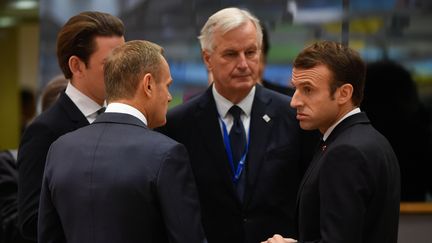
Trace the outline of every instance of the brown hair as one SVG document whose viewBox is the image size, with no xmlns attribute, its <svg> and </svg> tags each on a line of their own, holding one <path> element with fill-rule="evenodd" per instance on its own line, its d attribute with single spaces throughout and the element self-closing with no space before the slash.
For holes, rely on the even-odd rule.
<svg viewBox="0 0 432 243">
<path fill-rule="evenodd" d="M 120 37 L 124 35 L 124 25 L 120 19 L 107 13 L 92 11 L 87 11 L 71 17 L 61 29 L 57 37 L 57 56 L 60 67 L 66 79 L 70 79 L 72 77 L 72 73 L 69 67 L 69 58 L 74 55 L 80 58 L 87 66 L 89 58 L 96 48 L 94 38 L 100 36 L 118 36 Z"/>
<path fill-rule="evenodd" d="M 365 79 L 366 65 L 361 58 L 358 52 L 348 47 L 336 42 L 330 41 L 319 41 L 305 48 L 296 58 L 293 63 L 294 68 L 305 69 L 313 68 L 318 65 L 324 65 L 331 71 L 333 80 L 330 85 L 330 92 L 332 96 L 337 88 L 346 83 L 352 84 L 353 88 L 352 102 L 355 106 L 359 106 L 363 98 L 363 94 Z"/>
<path fill-rule="evenodd" d="M 163 48 L 156 44 L 148 41 L 141 40 L 127 41 L 124 45 L 115 48 L 104 64 L 104 72 L 107 100 L 108 102 L 119 99 L 126 98 L 132 98 L 135 94 L 139 81 L 143 78 L 145 74 L 150 73 L 154 78 L 157 83 L 160 70 L 160 66 L 163 56 Z"/>
</svg>

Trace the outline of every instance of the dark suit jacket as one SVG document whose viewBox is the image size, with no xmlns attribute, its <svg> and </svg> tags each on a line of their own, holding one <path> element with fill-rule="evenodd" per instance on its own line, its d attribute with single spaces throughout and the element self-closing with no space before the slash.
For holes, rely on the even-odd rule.
<svg viewBox="0 0 432 243">
<path fill-rule="evenodd" d="M 299 190 L 298 203 L 299 242 L 366 243 L 397 243 L 400 189 L 400 173 L 397 159 L 388 141 L 370 125 L 369 119 L 363 112 L 347 118 L 337 125 L 326 141 L 322 149 L 318 151 L 305 175 Z"/>
<path fill-rule="evenodd" d="M 268 81 L 269 80 L 262 79 L 262 85 L 266 88 L 276 91 L 276 92 L 284 94 L 292 97 L 295 91 L 294 89 L 288 86 L 283 86 L 279 84 Z"/>
<path fill-rule="evenodd" d="M 19 213 L 18 218 L 19 225 L 24 236 L 37 241 L 37 220 L 40 194 L 42 179 L 45 163 L 47 153 L 50 146 L 57 138 L 66 133 L 89 124 L 86 118 L 68 96 L 63 92 L 51 108 L 44 112 L 35 119 L 24 132 L 19 148 L 18 155 L 18 169 L 19 173 L 18 194 L 18 209 Z"/>
<path fill-rule="evenodd" d="M 203 242 L 204 235 L 202 230 L 198 197 L 186 150 L 184 146 L 165 136 L 149 129 L 138 119 L 128 114 L 114 113 L 104 113 L 92 124 L 63 136 L 53 143 L 48 154 L 42 188 L 39 219 L 39 242 L 66 242 L 70 243 L 123 242 L 131 243 L 138 242 L 161 242 L 182 243 Z"/>
<path fill-rule="evenodd" d="M 225 150 L 216 107 L 211 87 L 204 93 L 183 104 L 171 109 L 168 113 L 166 126 L 160 130 L 186 146 L 189 153 L 192 167 L 197 183 L 201 204 L 204 229 L 209 243 L 249 242 L 256 243 L 271 237 L 274 233 L 289 234 L 294 234 L 294 218 L 296 194 L 303 172 L 304 163 L 308 162 L 310 158 L 302 157 L 301 149 L 301 130 L 295 117 L 295 111 L 289 107 L 290 98 L 286 96 L 256 85 L 256 91 L 252 107 L 250 126 L 250 145 L 246 161 L 246 185 L 244 203 L 240 203 L 235 193 L 232 179 L 232 174 Z M 267 123 L 263 118 L 264 114 L 271 118 Z"/>
<path fill-rule="evenodd" d="M 18 177 L 16 167 L 16 162 L 12 155 L 9 151 L 0 151 L 0 243 L 9 242 L 15 242 L 11 239 L 17 234 L 16 220 L 17 216 L 17 207 L 16 203 L 17 199 L 17 181 Z"/>
<path fill-rule="evenodd" d="M 17 202 L 18 172 L 16 166 L 16 161 L 11 152 L 9 151 L 0 151 L 0 243 L 22 243 L 31 242 L 24 239 L 23 238 L 20 233 L 17 224 Z"/>
</svg>

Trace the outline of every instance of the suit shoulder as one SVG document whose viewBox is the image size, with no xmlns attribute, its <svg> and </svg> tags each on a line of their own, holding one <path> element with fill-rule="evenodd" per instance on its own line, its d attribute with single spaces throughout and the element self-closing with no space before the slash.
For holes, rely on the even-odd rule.
<svg viewBox="0 0 432 243">
<path fill-rule="evenodd" d="M 279 101 L 284 102 L 289 101 L 291 100 L 291 96 L 277 92 L 273 90 L 263 87 L 260 88 L 263 95 L 266 95 L 271 97 Z"/>
<path fill-rule="evenodd" d="M 53 129 L 60 127 L 64 127 L 68 125 L 67 124 L 71 123 L 71 121 L 66 111 L 57 103 L 54 104 L 54 105 L 47 110 L 38 115 L 32 123 L 34 123 L 38 126 L 39 125 L 49 126 L 52 130 Z"/>
<path fill-rule="evenodd" d="M 171 138 L 164 134 L 156 131 L 150 130 L 151 136 L 154 136 L 154 139 L 168 146 L 176 146 L 180 144 L 180 143 Z"/>
<path fill-rule="evenodd" d="M 261 88 L 261 96 L 265 101 L 263 102 L 269 101 L 272 108 L 273 109 L 279 114 L 286 117 L 290 117 L 288 118 L 297 122 L 296 115 L 296 110 L 290 106 L 291 101 L 291 97 L 287 95 L 282 94 L 266 88 Z"/>
<path fill-rule="evenodd" d="M 335 139 L 334 143 L 339 149 L 341 146 L 343 151 L 358 151 L 359 153 L 374 154 L 380 154 L 384 151 L 392 152 L 392 148 L 388 140 L 371 125 L 369 124 L 364 124 L 360 123 L 353 126 L 347 129 L 342 133 Z"/>
<path fill-rule="evenodd" d="M 50 141 L 61 135 L 63 130 L 62 127 L 67 127 L 68 122 L 68 118 L 62 111 L 55 107 L 51 107 L 51 108 L 40 114 L 27 126 L 21 139 L 21 143 L 24 143 L 29 140 L 41 141 L 43 140 Z M 23 145 L 21 144 L 20 147 Z"/>
</svg>

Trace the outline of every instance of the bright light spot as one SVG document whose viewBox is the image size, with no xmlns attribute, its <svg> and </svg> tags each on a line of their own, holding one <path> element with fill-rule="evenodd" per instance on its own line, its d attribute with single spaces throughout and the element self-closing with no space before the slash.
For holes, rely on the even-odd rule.
<svg viewBox="0 0 432 243">
<path fill-rule="evenodd" d="M 13 26 L 16 22 L 15 18 L 11 17 L 0 17 L 0 28 L 5 28 Z"/>
<path fill-rule="evenodd" d="M 24 10 L 32 9 L 37 8 L 38 4 L 38 2 L 33 0 L 22 0 L 20 1 L 16 1 L 11 3 L 10 6 L 15 9 Z"/>
</svg>

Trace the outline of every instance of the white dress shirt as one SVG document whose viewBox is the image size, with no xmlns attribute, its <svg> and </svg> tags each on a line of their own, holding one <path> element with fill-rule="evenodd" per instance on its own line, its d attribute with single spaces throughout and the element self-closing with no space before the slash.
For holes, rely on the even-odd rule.
<svg viewBox="0 0 432 243">
<path fill-rule="evenodd" d="M 113 103 L 108 104 L 107 109 L 106 107 L 105 113 L 120 113 L 132 115 L 140 120 L 147 126 L 147 121 L 144 115 L 137 109 L 132 106 L 122 103 L 117 103 L 113 102 Z"/>
<path fill-rule="evenodd" d="M 78 108 L 90 123 L 92 123 L 96 118 L 98 114 L 97 111 L 103 107 L 84 94 L 76 88 L 69 82 L 67 85 L 65 92 L 68 96 Z"/>
<path fill-rule="evenodd" d="M 247 140 L 249 137 L 250 118 L 252 106 L 256 88 L 254 86 L 246 97 L 241 101 L 237 104 L 234 104 L 218 93 L 214 85 L 212 87 L 213 96 L 215 100 L 216 106 L 219 116 L 225 124 L 227 128 L 228 134 L 232 127 L 234 119 L 232 115 L 228 112 L 230 108 L 234 105 L 236 105 L 241 108 L 242 111 L 241 118 L 245 130 Z M 221 132 L 223 135 L 223 127 L 220 121 Z"/>
<path fill-rule="evenodd" d="M 356 108 L 346 114 L 339 120 L 334 124 L 328 128 L 326 132 L 324 133 L 323 137 L 323 141 L 325 141 L 329 136 L 336 126 L 341 122 L 348 117 L 361 112 L 360 108 Z"/>
</svg>

